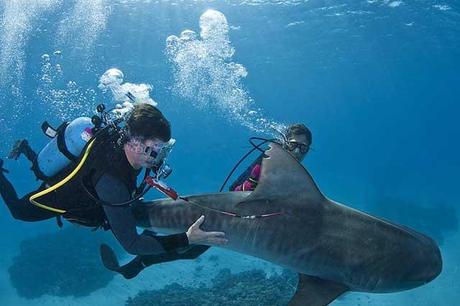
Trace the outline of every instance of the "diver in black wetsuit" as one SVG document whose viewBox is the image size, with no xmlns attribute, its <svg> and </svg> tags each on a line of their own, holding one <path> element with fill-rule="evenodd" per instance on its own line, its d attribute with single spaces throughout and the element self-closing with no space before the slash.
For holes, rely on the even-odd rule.
<svg viewBox="0 0 460 306">
<path fill-rule="evenodd" d="M 204 221 L 204 216 L 200 217 L 186 232 L 167 236 L 155 236 L 153 232 L 145 231 L 141 234 L 137 234 L 135 221 L 130 205 L 115 205 L 132 200 L 136 192 L 136 179 L 142 168 L 149 168 L 161 148 L 171 137 L 170 124 L 158 109 L 148 104 L 140 104 L 135 106 L 127 122 L 123 133 L 113 133 L 99 137 L 95 136 L 94 144 L 80 170 L 67 182 L 52 192 L 44 194 L 40 197 L 40 203 L 31 204 L 29 200 L 31 195 L 44 190 L 68 175 L 70 169 L 64 169 L 61 174 L 43 183 L 38 190 L 19 198 L 10 182 L 6 178 L 2 160 L 0 160 L 0 194 L 15 219 L 26 221 L 38 221 L 60 216 L 71 222 L 92 227 L 100 227 L 111 230 L 119 242 L 128 253 L 135 255 L 146 255 L 157 256 L 156 261 L 160 262 L 193 257 L 197 250 L 206 247 L 201 245 L 218 245 L 226 243 L 225 234 L 221 232 L 204 232 L 199 227 Z M 14 159 L 22 153 L 30 160 L 35 160 L 37 156 L 24 140 L 16 144 Z M 175 250 L 179 248 L 186 251 L 180 254 Z"/>
</svg>

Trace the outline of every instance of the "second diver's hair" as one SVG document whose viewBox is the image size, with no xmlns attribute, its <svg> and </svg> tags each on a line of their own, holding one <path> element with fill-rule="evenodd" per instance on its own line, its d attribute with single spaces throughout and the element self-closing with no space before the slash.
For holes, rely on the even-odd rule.
<svg viewBox="0 0 460 306">
<path fill-rule="evenodd" d="M 294 135 L 305 135 L 310 145 L 312 142 L 312 134 L 310 130 L 303 124 L 299 123 L 295 123 L 297 124 L 293 124 L 288 127 L 285 132 L 285 136 L 288 138 L 292 137 Z"/>
</svg>

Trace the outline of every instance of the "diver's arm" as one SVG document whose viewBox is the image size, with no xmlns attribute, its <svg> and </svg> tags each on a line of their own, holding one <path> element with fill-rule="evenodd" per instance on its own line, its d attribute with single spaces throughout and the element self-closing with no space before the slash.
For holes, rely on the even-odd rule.
<svg viewBox="0 0 460 306">
<path fill-rule="evenodd" d="M 189 245 L 188 239 L 186 233 L 177 234 L 165 236 L 155 236 L 151 231 L 144 231 L 140 236 L 137 232 L 135 219 L 129 206 L 114 206 L 104 205 L 103 207 L 112 231 L 119 242 L 128 253 L 135 255 L 161 254 L 177 248 L 185 247 Z M 102 201 L 110 203 L 120 203 L 129 201 L 131 197 L 124 183 L 112 176 L 106 174 L 102 176 L 96 184 L 95 188 L 98 196 Z"/>
</svg>

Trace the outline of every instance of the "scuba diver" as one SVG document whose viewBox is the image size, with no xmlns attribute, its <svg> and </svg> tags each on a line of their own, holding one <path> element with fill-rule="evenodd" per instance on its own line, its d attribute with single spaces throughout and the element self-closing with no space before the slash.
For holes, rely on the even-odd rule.
<svg viewBox="0 0 460 306">
<path fill-rule="evenodd" d="M 170 124 L 160 111 L 150 104 L 141 103 L 135 105 L 123 127 L 118 126 L 121 120 L 115 122 L 106 120 L 108 116 L 103 107 L 98 106 L 98 111 L 102 115 L 91 118 L 82 117 L 54 129 L 45 122 L 41 129 L 52 139 L 37 155 L 25 140 L 21 140 L 16 143 L 9 157 L 16 159 L 22 154 L 32 162 L 32 168 L 37 178 L 44 181 L 37 190 L 19 198 L 14 188 L 4 174 L 9 172 L 3 168 L 3 160 L 0 159 L 0 194 L 15 219 L 26 221 L 39 221 L 57 217 L 58 226 L 62 226 L 61 217 L 72 223 L 111 231 L 124 249 L 129 253 L 135 255 L 154 255 L 164 261 L 193 257 L 196 251 L 195 247 L 202 248 L 199 244 L 208 245 L 221 245 L 227 242 L 224 232 L 207 232 L 200 229 L 200 225 L 205 221 L 202 215 L 186 232 L 165 236 L 158 236 L 146 229 L 141 235 L 137 233 L 135 219 L 131 210 L 131 205 L 141 200 L 146 191 L 146 185 L 136 186 L 136 179 L 143 168 L 147 169 L 145 177 L 152 171 L 159 180 L 167 170 L 164 161 L 175 141 L 171 137 Z M 182 253 L 177 253 L 175 249 L 182 249 Z"/>
<path fill-rule="evenodd" d="M 290 153 L 300 162 L 304 159 L 309 150 L 312 143 L 312 132 L 303 124 L 293 124 L 288 127 L 284 133 L 280 133 L 282 137 L 281 143 L 284 149 Z M 260 176 L 262 159 L 266 155 L 262 152 L 259 157 L 236 179 L 234 183 L 230 185 L 229 191 L 253 191 L 256 187 Z"/>
<path fill-rule="evenodd" d="M 133 259 L 124 265 L 120 265 L 115 253 L 108 245 L 101 245 L 101 254 L 102 260 L 106 268 L 122 275 L 127 279 L 135 278 L 143 269 L 154 264 L 181 259 L 195 259 L 205 252 L 209 249 L 209 245 L 198 245 L 183 254 L 173 251 L 166 256 L 162 255 L 145 255 L 137 256 Z M 300 162 L 302 161 L 310 149 L 312 142 L 312 133 L 304 124 L 295 124 L 288 127 L 284 133 L 280 132 L 282 140 L 277 141 Z M 253 191 L 257 185 L 258 180 L 260 176 L 262 159 L 266 155 L 262 152 L 258 158 L 246 169 L 230 187 L 230 191 Z M 220 190 L 222 192 L 225 183 Z M 234 168 L 230 174 L 233 173 Z M 240 161 L 235 167 L 242 161 Z"/>
</svg>

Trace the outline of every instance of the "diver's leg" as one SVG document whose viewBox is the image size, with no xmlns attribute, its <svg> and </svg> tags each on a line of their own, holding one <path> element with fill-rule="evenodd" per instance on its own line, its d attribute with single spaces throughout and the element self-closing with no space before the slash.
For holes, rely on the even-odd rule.
<svg viewBox="0 0 460 306">
<path fill-rule="evenodd" d="M 101 245 L 101 256 L 104 266 L 108 269 L 121 274 L 127 279 L 130 279 L 136 276 L 145 268 L 152 265 L 161 263 L 184 259 L 195 259 L 209 249 L 209 246 L 201 245 L 193 246 L 184 253 L 178 253 L 174 251 L 159 255 L 148 255 L 136 256 L 133 260 L 122 266 L 120 266 L 115 253 L 108 245 Z"/>
<path fill-rule="evenodd" d="M 2 167 L 4 161 L 0 159 L 0 167 L 3 171 L 0 171 L 0 194 L 10 211 L 13 217 L 16 219 L 24 221 L 37 221 L 44 220 L 57 216 L 53 213 L 45 210 L 33 205 L 29 201 L 29 197 L 38 191 L 32 192 L 19 199 L 15 190 L 12 184 L 8 180 L 4 174 L 4 170 Z"/>
<path fill-rule="evenodd" d="M 29 161 L 34 162 L 37 157 L 37 153 L 32 149 L 28 143 L 23 148 L 23 152 L 22 152 L 26 157 Z"/>
<path fill-rule="evenodd" d="M 211 246 L 203 245 L 193 245 L 187 251 L 178 254 L 179 258 L 177 259 L 188 259 L 192 260 L 197 258 L 207 251 L 210 247 Z"/>
<path fill-rule="evenodd" d="M 121 267 L 126 274 L 133 275 L 133 277 L 140 273 L 143 269 L 152 265 L 162 263 L 169 262 L 177 260 L 193 260 L 197 258 L 210 248 L 210 246 L 202 245 L 195 245 L 190 247 L 186 251 L 182 253 L 178 253 L 177 251 L 173 251 L 160 255 L 146 255 L 138 256 L 129 263 Z"/>
</svg>

